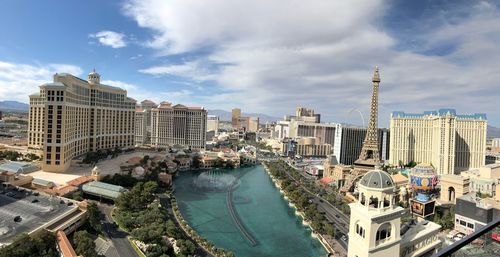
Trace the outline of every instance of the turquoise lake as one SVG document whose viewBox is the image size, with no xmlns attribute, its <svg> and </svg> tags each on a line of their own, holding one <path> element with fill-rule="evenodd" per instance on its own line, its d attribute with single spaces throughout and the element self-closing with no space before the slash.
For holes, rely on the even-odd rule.
<svg viewBox="0 0 500 257">
<path fill-rule="evenodd" d="M 291 208 L 275 186 L 261 165 L 258 166 L 228 170 L 219 170 L 206 172 L 181 172 L 174 182 L 175 188 L 175 195 L 182 215 L 192 228 L 219 247 L 233 251 L 239 257 L 255 257 L 262 256 L 285 257 L 311 257 L 326 256 L 327 253 L 318 240 L 311 237 L 311 230 L 302 224 L 302 220 L 294 214 L 295 210 Z M 226 184 L 236 185 L 230 196 L 223 189 Z M 216 191 L 214 188 L 223 188 Z M 241 230 L 246 231 L 246 236 Z M 239 221 L 239 227 L 235 220 Z"/>
</svg>

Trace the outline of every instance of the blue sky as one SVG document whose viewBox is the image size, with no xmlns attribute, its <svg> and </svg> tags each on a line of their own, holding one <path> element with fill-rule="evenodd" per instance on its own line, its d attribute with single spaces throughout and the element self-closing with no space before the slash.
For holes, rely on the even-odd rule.
<svg viewBox="0 0 500 257">
<path fill-rule="evenodd" d="M 500 8 L 496 1 L 448 0 L 400 1 L 392 0 L 312 1 L 280 0 L 233 1 L 229 0 L 197 1 L 193 0 L 126 0 L 120 1 L 4 0 L 0 12 L 0 100 L 28 101 L 27 95 L 38 90 L 37 86 L 50 80 L 54 72 L 69 72 L 84 78 L 95 67 L 105 83 L 126 88 L 131 96 L 138 100 L 149 99 L 229 110 L 238 106 L 245 112 L 259 112 L 277 116 L 293 112 L 296 106 L 314 107 L 328 121 L 361 123 L 353 108 L 368 115 L 373 67 L 378 64 L 381 72 L 380 103 L 380 126 L 388 126 L 390 111 L 420 112 L 448 107 L 456 108 L 459 113 L 487 113 L 490 124 L 500 126 L 500 115 L 497 102 L 500 96 Z"/>
</svg>

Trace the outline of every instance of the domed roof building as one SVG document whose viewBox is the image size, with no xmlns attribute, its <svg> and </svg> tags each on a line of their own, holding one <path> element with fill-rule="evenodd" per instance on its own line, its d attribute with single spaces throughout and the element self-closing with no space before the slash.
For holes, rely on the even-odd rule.
<svg viewBox="0 0 500 257">
<path fill-rule="evenodd" d="M 359 185 L 361 185 L 368 188 L 377 189 L 383 189 L 394 188 L 394 183 L 391 177 L 387 172 L 379 170 L 372 170 L 365 174 L 361 179 L 359 183 Z"/>
<path fill-rule="evenodd" d="M 416 225 L 405 231 L 401 231 L 401 218 L 406 212 L 403 208 L 395 204 L 395 193 L 396 186 L 390 175 L 386 172 L 381 170 L 376 169 L 368 172 L 361 178 L 358 184 L 358 201 L 349 204 L 351 211 L 350 215 L 349 236 L 349 241 L 357 243 L 348 244 L 348 257 L 355 257 L 406 256 L 404 257 L 418 256 L 423 252 L 434 252 L 440 243 L 439 239 L 433 237 L 439 230 L 440 226 L 430 222 L 423 224 Z M 413 248 L 409 247 L 428 238 L 427 244 L 422 244 L 421 249 Z"/>
</svg>

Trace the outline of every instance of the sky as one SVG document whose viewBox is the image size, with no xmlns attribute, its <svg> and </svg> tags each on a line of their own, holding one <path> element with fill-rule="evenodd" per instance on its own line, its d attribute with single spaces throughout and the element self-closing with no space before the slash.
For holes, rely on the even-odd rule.
<svg viewBox="0 0 500 257">
<path fill-rule="evenodd" d="M 443 108 L 456 108 L 458 113 L 487 113 L 489 125 L 500 126 L 500 114 L 498 110 L 500 95 L 500 7 L 499 1 L 447 0 L 406 1 L 402 0 L 256 0 L 250 1 L 216 0 L 207 1 L 191 0 L 85 0 L 3 0 L 0 15 L 0 100 L 15 100 L 28 103 L 28 94 L 37 92 L 39 85 L 51 81 L 55 72 L 68 72 L 84 79 L 93 68 L 101 74 L 101 83 L 124 88 L 136 100 L 150 99 L 158 103 L 162 101 L 227 110 L 238 106 L 245 112 L 258 112 L 279 117 L 285 114 L 293 114 L 297 106 L 314 108 L 324 121 L 361 124 L 360 112 L 368 119 L 371 94 L 371 79 L 375 65 L 379 66 L 381 79 L 379 98 L 379 125 L 387 128 L 392 110 L 416 113 Z"/>
</svg>

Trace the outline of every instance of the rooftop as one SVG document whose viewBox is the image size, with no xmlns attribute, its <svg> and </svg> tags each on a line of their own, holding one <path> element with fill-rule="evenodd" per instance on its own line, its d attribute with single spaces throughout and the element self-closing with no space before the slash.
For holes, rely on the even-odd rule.
<svg viewBox="0 0 500 257">
<path fill-rule="evenodd" d="M 42 194 L 34 195 L 31 190 L 26 190 L 23 192 L 16 191 L 11 188 L 9 189 L 2 189 L 8 193 L 4 194 L 0 194 L 0 206 L 2 206 L 2 210 L 0 213 L 0 245 L 5 244 L 10 244 L 19 233 L 29 233 L 57 219 L 60 219 L 67 215 L 75 209 L 76 205 L 69 206 L 66 204 L 68 200 L 64 198 L 54 197 L 48 197 Z M 19 216 L 23 219 L 19 222 L 15 222 L 14 217 Z M 33 202 L 36 198 L 37 202 Z"/>
<path fill-rule="evenodd" d="M 387 172 L 380 170 L 372 170 L 365 174 L 361 179 L 359 183 L 359 184 L 372 189 L 385 189 L 394 187 L 394 182 L 391 177 Z"/>
<path fill-rule="evenodd" d="M 402 111 L 395 111 L 391 113 L 391 118 L 428 118 L 439 117 L 450 116 L 465 120 L 465 119 L 474 120 L 487 120 L 486 114 L 485 113 L 463 114 L 457 114 L 455 109 L 452 109 L 448 108 L 446 109 L 440 109 L 436 111 L 425 111 L 422 113 L 406 113 Z"/>
<path fill-rule="evenodd" d="M 39 167 L 28 162 L 8 162 L 6 163 L 0 164 L 0 171 L 9 171 L 14 172 L 18 174 L 24 174 L 38 170 L 39 170 Z"/>
<path fill-rule="evenodd" d="M 82 189 L 86 193 L 94 195 L 100 196 L 111 199 L 115 199 L 119 197 L 120 194 L 127 191 L 124 187 L 119 186 L 101 182 L 94 181 L 83 185 Z"/>
</svg>

